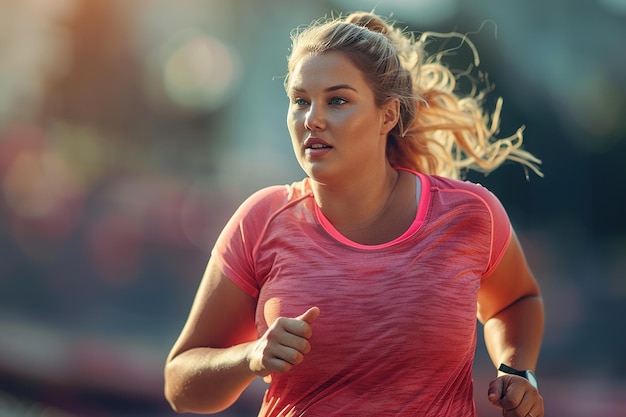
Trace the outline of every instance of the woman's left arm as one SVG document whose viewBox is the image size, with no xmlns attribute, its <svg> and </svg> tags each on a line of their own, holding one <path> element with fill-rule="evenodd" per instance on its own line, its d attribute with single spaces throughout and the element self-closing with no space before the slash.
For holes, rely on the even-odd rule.
<svg viewBox="0 0 626 417">
<path fill-rule="evenodd" d="M 538 358 L 543 333 L 544 317 L 543 303 L 539 287 L 527 263 L 523 251 L 513 230 L 511 240 L 501 260 L 495 270 L 487 277 L 483 279 L 478 295 L 478 318 L 484 325 L 485 342 L 490 356 L 496 368 L 503 364 L 521 370 L 535 370 Z M 521 377 L 500 373 L 500 376 L 490 383 L 489 399 L 493 404 L 502 408 L 504 416 L 519 417 L 542 417 L 544 413 L 543 400 L 536 389 L 528 381 Z"/>
</svg>

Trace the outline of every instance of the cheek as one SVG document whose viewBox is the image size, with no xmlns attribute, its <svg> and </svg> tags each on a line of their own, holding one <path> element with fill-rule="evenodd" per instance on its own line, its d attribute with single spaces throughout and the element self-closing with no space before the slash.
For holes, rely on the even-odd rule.
<svg viewBox="0 0 626 417">
<path fill-rule="evenodd" d="M 298 129 L 300 124 L 301 124 L 299 119 L 297 113 L 289 111 L 287 114 L 286 123 L 290 133 L 293 135 Z"/>
<path fill-rule="evenodd" d="M 370 135 L 375 125 L 375 122 L 372 118 L 372 114 L 362 113 L 357 112 L 354 114 L 346 115 L 340 119 L 338 119 L 336 125 L 341 127 L 344 131 L 349 132 L 356 137 L 361 137 L 365 134 Z"/>
<path fill-rule="evenodd" d="M 296 118 L 292 113 L 288 113 L 287 118 L 287 126 L 293 148 L 293 149 L 297 157 L 301 148 L 302 136 L 302 130 L 299 126 L 301 125 Z"/>
</svg>

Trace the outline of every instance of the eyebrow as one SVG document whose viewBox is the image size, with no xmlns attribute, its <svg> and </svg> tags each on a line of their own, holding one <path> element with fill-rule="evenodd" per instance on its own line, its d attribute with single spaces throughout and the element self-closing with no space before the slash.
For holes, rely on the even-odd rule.
<svg viewBox="0 0 626 417">
<path fill-rule="evenodd" d="M 353 91 L 358 92 L 355 88 L 348 84 L 341 84 L 337 85 L 331 86 L 325 89 L 324 88 L 324 92 L 331 92 L 344 89 L 352 90 Z M 297 92 L 307 92 L 304 88 L 296 86 L 292 86 L 290 90 Z"/>
</svg>

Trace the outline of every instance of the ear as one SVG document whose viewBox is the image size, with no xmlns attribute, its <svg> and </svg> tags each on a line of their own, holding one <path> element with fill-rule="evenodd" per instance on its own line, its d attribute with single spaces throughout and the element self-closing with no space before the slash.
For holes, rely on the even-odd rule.
<svg viewBox="0 0 626 417">
<path fill-rule="evenodd" d="M 383 105 L 381 109 L 382 113 L 382 123 L 380 133 L 382 135 L 386 135 L 397 125 L 400 115 L 400 106 L 399 99 L 393 98 L 388 101 Z"/>
</svg>

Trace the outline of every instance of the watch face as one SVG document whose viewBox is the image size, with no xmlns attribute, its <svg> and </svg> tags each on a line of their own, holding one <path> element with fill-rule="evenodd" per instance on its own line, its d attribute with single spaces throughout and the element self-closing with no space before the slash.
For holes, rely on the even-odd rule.
<svg viewBox="0 0 626 417">
<path fill-rule="evenodd" d="M 538 384 L 537 379 L 535 375 L 532 371 L 526 371 L 526 378 L 530 383 L 533 387 L 538 388 Z"/>
</svg>

